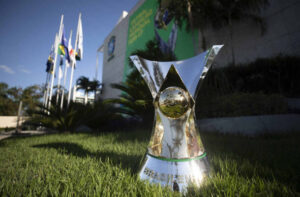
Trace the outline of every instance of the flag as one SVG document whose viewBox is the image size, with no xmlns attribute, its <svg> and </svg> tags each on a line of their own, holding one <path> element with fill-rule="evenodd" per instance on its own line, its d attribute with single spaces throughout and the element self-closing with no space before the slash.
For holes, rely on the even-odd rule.
<svg viewBox="0 0 300 197">
<path fill-rule="evenodd" d="M 77 61 L 78 60 L 80 61 L 82 59 L 83 55 L 83 34 L 82 29 L 81 14 L 78 21 L 77 37 L 78 51 L 77 49 L 75 56 Z"/>
<path fill-rule="evenodd" d="M 70 59 L 69 52 L 67 44 L 67 40 L 64 33 L 64 31 L 63 29 L 61 41 L 59 45 L 59 53 L 61 56 L 65 56 L 68 61 L 69 63 L 70 61 Z"/>
<path fill-rule="evenodd" d="M 69 66 L 70 62 L 74 62 L 75 62 L 75 54 L 73 48 L 72 50 L 71 40 L 71 36 L 69 39 L 68 45 L 69 53 L 70 61 L 68 64 L 65 65 Z"/>
<path fill-rule="evenodd" d="M 71 48 L 70 52 L 69 53 L 71 61 L 72 62 L 76 61 L 75 60 L 75 53 L 73 49 Z"/>
<path fill-rule="evenodd" d="M 49 56 L 46 64 L 46 72 L 53 74 L 53 70 L 54 62 L 51 56 Z"/>
<path fill-rule="evenodd" d="M 46 63 L 46 72 L 53 74 L 54 59 L 54 49 L 53 44 L 51 50 L 51 51 L 49 55 L 48 59 Z"/>
</svg>

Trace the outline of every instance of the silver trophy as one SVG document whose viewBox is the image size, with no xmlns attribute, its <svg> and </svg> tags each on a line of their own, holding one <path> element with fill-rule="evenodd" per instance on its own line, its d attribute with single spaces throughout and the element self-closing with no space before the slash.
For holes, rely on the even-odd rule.
<svg viewBox="0 0 300 197">
<path fill-rule="evenodd" d="M 155 117 L 153 131 L 144 160 L 139 173 L 140 178 L 144 180 L 148 180 L 153 183 L 158 183 L 164 186 L 169 186 L 175 191 L 184 192 L 190 184 L 200 186 L 208 175 L 209 171 L 209 165 L 207 161 L 206 154 L 200 136 L 197 130 L 195 118 L 195 100 L 197 92 L 211 65 L 213 60 L 216 56 L 223 45 L 214 45 L 211 49 L 192 58 L 183 61 L 165 62 L 150 61 L 137 56 L 130 56 L 131 59 L 147 84 L 153 97 L 153 102 L 155 110 Z"/>
</svg>

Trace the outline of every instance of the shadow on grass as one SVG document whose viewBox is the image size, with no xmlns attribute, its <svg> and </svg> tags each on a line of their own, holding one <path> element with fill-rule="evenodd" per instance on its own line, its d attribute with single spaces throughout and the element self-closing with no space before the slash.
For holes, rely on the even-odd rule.
<svg viewBox="0 0 300 197">
<path fill-rule="evenodd" d="M 115 141 L 121 143 L 138 141 L 139 142 L 144 142 L 148 143 L 150 139 L 152 131 L 151 128 L 143 129 L 139 128 L 135 128 L 135 129 L 124 130 L 120 130 L 113 132 L 107 132 L 109 131 L 103 132 L 77 132 L 72 134 L 86 134 L 86 136 L 84 136 L 84 139 L 87 139 L 101 136 L 105 136 L 114 135 Z"/>
<path fill-rule="evenodd" d="M 207 151 L 211 166 L 214 171 L 221 174 L 225 171 L 230 174 L 234 174 L 238 172 L 238 175 L 247 178 L 251 178 L 257 176 L 265 180 L 269 180 L 271 181 L 275 179 L 279 182 L 291 185 L 297 190 L 296 188 L 300 188 L 300 178 L 299 174 L 300 170 L 300 150 L 299 145 L 300 137 L 299 133 L 293 133 L 286 135 L 273 135 L 261 136 L 253 138 L 239 135 L 234 135 L 214 133 L 202 133 L 201 136 L 205 147 Z"/>
<path fill-rule="evenodd" d="M 0 147 L 6 146 L 8 144 L 12 141 L 14 141 L 18 139 L 34 138 L 39 137 L 44 137 L 42 136 L 53 134 L 51 133 L 46 133 L 48 134 L 44 133 L 46 134 L 14 134 L 8 137 L 1 140 L 0 141 Z"/>
<path fill-rule="evenodd" d="M 113 163 L 112 164 L 116 166 L 120 165 L 125 169 L 129 169 L 132 173 L 136 173 L 138 169 L 140 161 L 143 157 L 136 155 L 127 155 L 118 153 L 111 151 L 104 151 L 92 152 L 75 143 L 65 142 L 56 142 L 58 143 L 53 143 L 41 144 L 32 146 L 32 147 L 37 148 L 47 148 L 47 149 L 51 148 L 56 149 L 59 153 L 64 154 L 72 155 L 78 157 L 84 158 L 89 157 L 98 159 L 102 161 L 104 161 L 108 160 Z"/>
<path fill-rule="evenodd" d="M 134 141 L 143 142 L 147 142 L 147 144 L 150 140 L 152 130 L 137 130 L 135 131 L 129 132 L 125 132 L 119 133 L 119 134 L 116 139 L 117 142 L 121 142 L 121 143 L 129 141 L 130 142 Z"/>
</svg>

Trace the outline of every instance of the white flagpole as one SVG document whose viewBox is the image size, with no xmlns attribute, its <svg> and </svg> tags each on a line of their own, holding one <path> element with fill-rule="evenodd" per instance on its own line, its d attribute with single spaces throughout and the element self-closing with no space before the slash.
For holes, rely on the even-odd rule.
<svg viewBox="0 0 300 197">
<path fill-rule="evenodd" d="M 46 78 L 45 86 L 44 89 L 45 87 L 44 91 L 43 102 L 43 106 L 45 106 L 47 93 L 48 80 L 49 76 L 48 78 L 49 74 L 47 71 Z"/>
<path fill-rule="evenodd" d="M 47 75 L 47 83 L 45 88 L 47 89 L 45 90 L 46 92 L 45 98 L 44 107 L 47 107 L 48 103 L 49 95 L 50 81 L 51 74 L 48 72 Z"/>
<path fill-rule="evenodd" d="M 49 110 L 51 106 L 52 94 L 54 79 L 55 72 L 56 68 L 57 56 L 58 43 L 57 42 L 54 48 L 55 50 L 55 56 L 54 61 L 53 72 L 54 72 L 51 79 L 51 84 L 49 98 L 48 108 Z M 62 31 L 63 21 L 64 15 L 62 15 L 61 18 L 60 26 L 59 30 L 58 39 L 61 39 L 62 35 Z"/>
<path fill-rule="evenodd" d="M 68 99 L 67 106 L 69 106 L 71 96 L 72 88 L 73 75 L 74 71 L 74 67 L 76 63 L 76 58 L 73 62 L 72 60 L 71 70 L 71 74 L 69 86 Z M 75 44 L 74 49 L 75 54 L 77 50 L 78 35 L 79 25 L 79 20 L 81 20 L 81 13 L 79 13 L 79 16 L 77 30 Z"/>
<path fill-rule="evenodd" d="M 45 93 L 44 102 L 43 106 L 46 107 L 47 107 L 48 103 L 48 99 L 49 91 L 50 85 L 49 87 L 50 78 L 51 74 L 50 73 L 52 68 L 50 66 L 50 69 L 47 73 L 45 88 Z M 55 46 L 55 44 L 57 41 L 57 33 L 55 36 L 54 44 Z M 53 49 L 54 51 L 54 46 L 52 45 L 51 50 L 51 54 Z"/>
<path fill-rule="evenodd" d="M 57 85 L 56 100 L 56 104 L 58 104 L 59 97 L 60 91 L 61 76 L 61 71 L 62 73 L 61 68 L 63 65 L 59 65 L 58 72 L 58 80 Z"/>
<path fill-rule="evenodd" d="M 61 90 L 61 85 L 62 71 L 63 73 L 62 68 L 64 66 L 59 64 L 58 71 L 57 85 L 56 100 L 56 105 L 58 105 L 59 97 L 61 91 L 60 88 Z M 60 58 L 62 58 L 62 55 L 60 55 Z M 62 30 L 64 28 L 64 24 L 63 26 Z M 65 38 L 60 38 L 63 39 Z M 62 62 L 63 64 L 63 61 Z"/>
<path fill-rule="evenodd" d="M 51 68 L 50 66 L 50 73 L 48 73 L 48 78 L 47 89 L 45 103 L 45 105 L 43 106 L 47 108 L 49 104 L 48 101 L 49 103 L 49 94 L 50 88 L 49 90 L 50 86 L 50 81 L 51 75 L 54 75 L 54 69 L 53 67 L 54 67 L 54 62 Z M 58 35 L 56 32 L 54 43 L 54 51 L 55 49 L 55 45 L 57 45 L 58 41 Z M 55 50 L 54 53 L 56 53 Z M 52 74 L 51 72 L 52 70 Z M 52 46 L 53 48 L 53 45 Z"/>
<path fill-rule="evenodd" d="M 68 67 L 69 66 L 65 66 L 64 73 L 63 89 L 62 90 L 61 103 L 60 107 L 61 109 L 63 108 L 64 96 L 64 91 L 66 83 L 67 71 Z M 70 32 L 69 41 L 70 43 L 72 36 L 72 30 Z M 70 54 L 69 55 L 71 60 L 71 64 L 72 64 L 72 60 Z M 67 60 L 65 60 L 66 64 L 66 65 L 70 63 L 67 62 Z M 69 48 L 69 43 L 68 46 Z M 71 50 L 70 48 L 69 50 Z"/>
</svg>

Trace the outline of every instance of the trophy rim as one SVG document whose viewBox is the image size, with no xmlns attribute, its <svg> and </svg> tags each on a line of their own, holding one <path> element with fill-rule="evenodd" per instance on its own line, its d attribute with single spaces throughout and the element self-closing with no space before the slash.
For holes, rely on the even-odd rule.
<svg viewBox="0 0 300 197">
<path fill-rule="evenodd" d="M 164 161 L 173 162 L 186 162 L 194 160 L 199 160 L 206 157 L 207 155 L 207 153 L 205 152 L 198 156 L 186 158 L 170 158 L 158 156 L 156 156 L 148 152 L 145 154 L 150 156 L 150 157 Z"/>
</svg>

